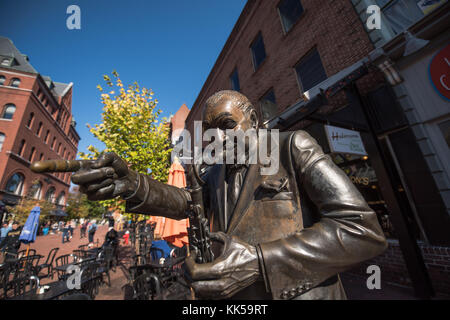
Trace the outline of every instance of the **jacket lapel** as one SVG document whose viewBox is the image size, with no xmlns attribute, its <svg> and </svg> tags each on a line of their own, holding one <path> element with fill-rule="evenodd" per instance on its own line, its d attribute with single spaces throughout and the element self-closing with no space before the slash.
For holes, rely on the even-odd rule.
<svg viewBox="0 0 450 320">
<path fill-rule="evenodd" d="M 261 182 L 261 176 L 259 173 L 260 164 L 253 164 L 249 166 L 249 167 L 243 183 L 242 185 L 240 194 L 237 202 L 232 214 L 230 223 L 227 229 L 227 233 L 232 232 L 242 218 L 253 198 L 255 189 Z"/>
<path fill-rule="evenodd" d="M 218 169 L 218 178 L 215 182 L 215 190 L 217 202 L 215 203 L 217 204 L 214 212 L 216 212 L 214 219 L 217 219 L 218 225 L 218 230 L 216 231 L 221 231 L 225 232 L 228 219 L 226 204 L 226 195 L 225 172 L 225 165 L 222 164 Z"/>
</svg>

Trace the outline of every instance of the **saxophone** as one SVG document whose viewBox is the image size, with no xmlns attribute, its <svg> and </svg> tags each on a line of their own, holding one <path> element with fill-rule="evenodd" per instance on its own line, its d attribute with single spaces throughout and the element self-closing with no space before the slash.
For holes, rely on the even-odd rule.
<svg viewBox="0 0 450 320">
<path fill-rule="evenodd" d="M 188 212 L 188 216 L 190 225 L 188 229 L 189 246 L 190 252 L 195 252 L 196 258 L 196 263 L 205 263 L 212 262 L 214 258 L 211 245 L 210 232 L 208 221 L 204 214 L 203 191 L 202 187 L 205 183 L 199 175 L 200 165 L 193 164 L 188 172 L 187 179 L 188 185 L 188 189 L 191 195 L 191 200 Z"/>
</svg>

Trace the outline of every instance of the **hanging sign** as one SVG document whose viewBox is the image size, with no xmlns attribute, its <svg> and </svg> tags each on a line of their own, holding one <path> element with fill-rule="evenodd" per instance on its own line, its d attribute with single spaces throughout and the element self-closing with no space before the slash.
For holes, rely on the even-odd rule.
<svg viewBox="0 0 450 320">
<path fill-rule="evenodd" d="M 445 99 L 450 100 L 450 44 L 445 47 L 433 57 L 430 64 L 429 71 L 430 79 L 436 91 Z"/>
<path fill-rule="evenodd" d="M 338 127 L 328 125 L 324 125 L 329 144 L 331 152 L 334 153 L 343 153 L 361 155 L 367 155 L 366 151 L 363 144 L 359 131 L 350 130 Z"/>
</svg>

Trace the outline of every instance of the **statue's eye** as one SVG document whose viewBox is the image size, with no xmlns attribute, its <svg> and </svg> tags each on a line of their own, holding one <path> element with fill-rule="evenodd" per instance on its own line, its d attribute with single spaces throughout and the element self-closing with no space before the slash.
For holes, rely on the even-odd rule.
<svg viewBox="0 0 450 320">
<path fill-rule="evenodd" d="M 237 124 L 236 123 L 234 120 L 230 119 L 226 119 L 223 123 L 221 127 L 222 130 L 231 129 L 235 128 Z"/>
</svg>

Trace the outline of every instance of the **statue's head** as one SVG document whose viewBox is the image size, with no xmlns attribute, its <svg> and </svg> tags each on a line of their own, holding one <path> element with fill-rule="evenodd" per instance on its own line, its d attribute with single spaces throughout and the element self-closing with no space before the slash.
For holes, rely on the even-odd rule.
<svg viewBox="0 0 450 320">
<path fill-rule="evenodd" d="M 220 91 L 211 96 L 206 102 L 206 106 L 203 113 L 203 126 L 205 130 L 214 128 L 218 128 L 222 130 L 231 129 L 245 131 L 252 128 L 257 129 L 259 124 L 257 113 L 255 108 L 246 96 L 236 91 L 228 90 Z"/>
</svg>

